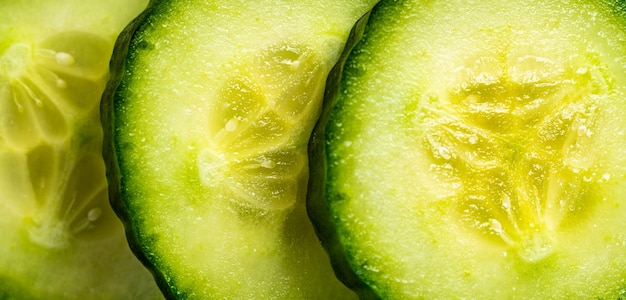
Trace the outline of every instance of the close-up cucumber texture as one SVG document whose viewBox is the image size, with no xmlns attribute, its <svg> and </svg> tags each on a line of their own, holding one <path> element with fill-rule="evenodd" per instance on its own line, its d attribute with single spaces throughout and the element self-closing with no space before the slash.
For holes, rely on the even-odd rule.
<svg viewBox="0 0 626 300">
<path fill-rule="evenodd" d="M 320 113 L 327 75 L 338 60 L 354 24 L 373 7 L 376 1 L 369 0 L 329 1 L 191 1 L 157 1 L 119 38 L 112 64 L 121 67 L 113 75 L 102 102 L 102 120 L 105 130 L 105 159 L 107 163 L 111 201 L 127 228 L 130 244 L 139 258 L 152 270 L 165 296 L 174 299 L 355 299 L 357 295 L 338 280 L 307 216 L 305 203 L 308 178 L 307 146 L 311 131 Z"/>
<path fill-rule="evenodd" d="M 350 0 L 346 1 L 230 0 L 0 0 L 0 235 L 0 300 L 155 299 L 626 299 L 626 3 L 622 0 Z"/>
<path fill-rule="evenodd" d="M 61 0 L 55 1 L 33 0 L 0 0 L 0 237 L 0 300 L 39 299 L 163 299 L 151 274 L 132 253 L 127 242 L 123 225 L 116 216 L 108 200 L 105 167 L 102 155 L 102 132 L 99 109 L 99 103 L 109 76 L 109 63 L 116 38 L 126 25 L 146 7 L 148 0 Z"/>
<path fill-rule="evenodd" d="M 311 217 L 341 279 L 364 299 L 622 299 L 626 298 L 626 15 L 626 4 L 622 1 L 569 0 L 565 1 L 508 0 L 397 1 L 382 0 L 372 11 L 362 38 L 329 83 L 323 112 L 310 140 L 310 182 L 307 204 Z"/>
</svg>

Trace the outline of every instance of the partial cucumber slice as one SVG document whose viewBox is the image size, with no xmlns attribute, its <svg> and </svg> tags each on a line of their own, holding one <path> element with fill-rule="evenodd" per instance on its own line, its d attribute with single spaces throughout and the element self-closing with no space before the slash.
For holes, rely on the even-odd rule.
<svg viewBox="0 0 626 300">
<path fill-rule="evenodd" d="M 348 299 L 356 296 L 338 281 L 306 215 L 305 198 L 308 174 L 307 143 L 312 128 L 319 114 L 326 75 L 337 60 L 353 24 L 374 5 L 374 1 L 347 1 L 327 3 L 304 1 L 217 1 L 210 4 L 199 1 L 164 1 L 156 6 L 132 37 L 119 88 L 111 91 L 103 113 L 110 134 L 111 150 L 117 157 L 110 157 L 111 187 L 140 253 L 162 278 L 164 292 L 175 298 L 212 299 Z"/>
<path fill-rule="evenodd" d="M 124 2 L 125 11 L 112 14 L 118 3 L 105 10 L 98 6 L 90 7 L 71 1 L 58 1 L 53 8 L 43 1 L 16 1 L 0 5 L 0 125 L 0 229 L 4 240 L 0 245 L 0 299 L 159 299 L 160 293 L 150 274 L 132 254 L 125 239 L 124 228 L 109 205 L 104 163 L 102 156 L 102 130 L 99 117 L 99 101 L 109 75 L 109 62 L 115 38 L 125 25 L 147 5 L 144 1 Z M 102 24 L 102 28 L 93 28 L 82 20 L 86 12 L 95 24 Z M 69 18 L 76 14 L 76 23 L 54 22 L 57 17 Z"/>
<path fill-rule="evenodd" d="M 345 281 L 365 297 L 392 299 L 618 299 L 626 296 L 626 203 L 622 195 L 626 187 L 626 105 L 626 74 L 623 67 L 626 60 L 626 23 L 623 7 L 609 1 L 384 1 L 374 9 L 363 38 L 348 58 L 341 83 L 311 141 L 312 157 L 321 158 L 312 165 L 310 212 Z"/>
</svg>

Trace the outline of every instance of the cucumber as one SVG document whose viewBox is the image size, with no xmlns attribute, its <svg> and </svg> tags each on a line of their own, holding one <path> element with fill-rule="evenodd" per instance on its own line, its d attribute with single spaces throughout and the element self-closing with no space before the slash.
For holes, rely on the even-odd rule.
<svg viewBox="0 0 626 300">
<path fill-rule="evenodd" d="M 311 130 L 319 114 L 327 74 L 338 59 L 354 23 L 375 4 L 372 0 L 318 2 L 314 1 L 163 1 L 153 6 L 145 20 L 117 45 L 128 52 L 117 58 L 126 67 L 114 75 L 103 99 L 102 108 L 110 192 L 117 211 L 127 226 L 133 247 L 157 276 L 163 292 L 170 298 L 191 299 L 349 299 L 357 296 L 337 280 L 306 213 L 305 199 L 308 174 L 307 145 Z"/>
<path fill-rule="evenodd" d="M 364 298 L 399 299 L 621 299 L 626 297 L 626 150 L 626 107 L 623 102 L 626 96 L 626 9 L 621 1 L 541 1 L 511 0 L 396 1 L 384 0 L 373 9 L 362 38 L 348 57 L 339 79 L 330 85 L 324 109 L 310 141 L 311 176 L 308 210 L 342 280 Z"/>
<path fill-rule="evenodd" d="M 123 225 L 115 215 L 108 201 L 105 168 L 102 156 L 102 130 L 99 118 L 99 102 L 109 75 L 109 62 L 115 40 L 125 25 L 146 7 L 147 1 L 12 0 L 0 2 L 0 235 L 0 299 L 161 299 L 162 295 L 150 273 L 131 252 L 126 239 Z"/>
</svg>

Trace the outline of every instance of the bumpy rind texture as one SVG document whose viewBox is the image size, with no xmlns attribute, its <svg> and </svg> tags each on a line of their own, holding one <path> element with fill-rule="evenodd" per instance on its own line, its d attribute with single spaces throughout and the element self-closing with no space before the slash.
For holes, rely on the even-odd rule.
<svg viewBox="0 0 626 300">
<path fill-rule="evenodd" d="M 336 276 L 347 286 L 356 292 L 361 299 L 375 299 L 379 298 L 358 276 L 350 266 L 348 259 L 343 253 L 347 253 L 340 242 L 325 195 L 326 189 L 326 162 L 325 139 L 326 125 L 332 109 L 337 102 L 344 65 L 350 53 L 362 38 L 371 13 L 367 13 L 357 22 L 351 31 L 345 48 L 338 61 L 329 74 L 327 80 L 322 112 L 318 121 L 315 126 L 310 139 L 308 148 L 310 174 L 307 198 L 307 212 L 324 247 L 330 256 Z"/>
</svg>

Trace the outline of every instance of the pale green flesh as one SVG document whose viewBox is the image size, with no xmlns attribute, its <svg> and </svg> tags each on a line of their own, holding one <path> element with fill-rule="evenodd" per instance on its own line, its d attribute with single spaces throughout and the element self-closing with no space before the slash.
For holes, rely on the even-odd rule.
<svg viewBox="0 0 626 300">
<path fill-rule="evenodd" d="M 348 63 L 342 97 L 328 124 L 329 203 L 353 267 L 377 294 L 394 299 L 425 298 L 521 298 L 617 298 L 626 289 L 626 210 L 622 196 L 626 190 L 625 131 L 624 104 L 626 77 L 623 71 L 626 47 L 618 42 L 626 38 L 625 24 L 606 5 L 572 2 L 567 5 L 532 1 L 414 2 L 405 10 L 415 13 L 408 18 L 392 13 L 387 5 L 373 15 L 366 41 Z"/>
<path fill-rule="evenodd" d="M 373 1 L 344 1 L 335 3 L 330 7 L 317 2 L 235 1 L 219 1 L 209 5 L 193 2 L 173 1 L 158 7 L 132 43 L 127 75 L 117 91 L 115 109 L 115 140 L 122 178 L 122 195 L 138 240 L 151 263 L 160 271 L 176 296 L 193 298 L 266 299 L 348 299 L 356 296 L 335 278 L 327 258 L 308 220 L 304 205 L 308 174 L 306 146 L 310 132 L 319 113 L 326 75 L 338 57 L 352 25 L 373 5 Z"/>
<path fill-rule="evenodd" d="M 57 1 L 52 8 L 44 1 L 12 1 L 0 4 L 0 229 L 3 241 L 0 245 L 0 298 L 17 299 L 159 299 L 161 295 L 151 275 L 132 254 L 126 240 L 122 223 L 116 217 L 108 201 L 104 162 L 102 156 L 102 130 L 99 117 L 99 101 L 109 74 L 109 61 L 116 36 L 129 21 L 148 4 L 144 1 L 109 3 L 105 7 L 89 2 Z M 125 11 L 113 14 L 121 5 Z"/>
</svg>

